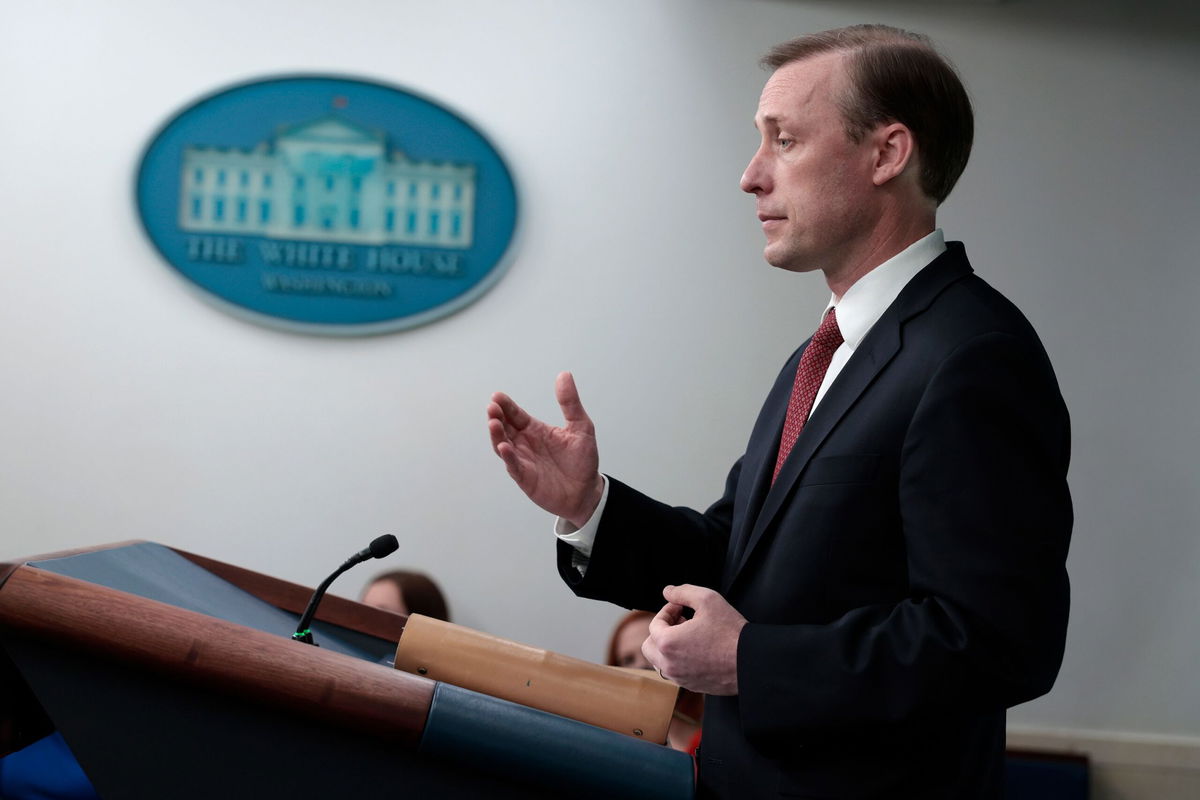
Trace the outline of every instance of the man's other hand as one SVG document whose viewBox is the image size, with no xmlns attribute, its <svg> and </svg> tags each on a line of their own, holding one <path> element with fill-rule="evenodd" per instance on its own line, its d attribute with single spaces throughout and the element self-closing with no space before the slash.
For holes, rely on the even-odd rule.
<svg viewBox="0 0 1200 800">
<path fill-rule="evenodd" d="M 713 695 L 736 695 L 738 691 L 737 668 L 737 647 L 741 631 L 747 621 L 717 592 L 707 588 L 686 584 L 665 587 L 663 595 L 667 603 L 650 623 L 650 634 L 642 648 L 643 654 L 659 671 L 662 676 L 692 691 Z M 694 612 L 690 619 L 683 614 L 688 607 Z"/>
</svg>

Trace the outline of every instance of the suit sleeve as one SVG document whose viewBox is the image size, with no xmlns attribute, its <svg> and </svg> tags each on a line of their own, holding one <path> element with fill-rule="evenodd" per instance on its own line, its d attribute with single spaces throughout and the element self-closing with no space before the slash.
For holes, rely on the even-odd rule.
<svg viewBox="0 0 1200 800">
<path fill-rule="evenodd" d="M 1047 692 L 1056 677 L 1064 649 L 1069 596 L 1065 562 L 1073 516 L 1066 480 L 1070 424 L 1053 373 L 1039 344 L 1011 334 L 990 333 L 961 344 L 933 371 L 904 436 L 897 489 L 908 574 L 908 596 L 897 602 L 853 609 L 826 625 L 746 625 L 738 645 L 739 707 L 746 736 L 766 743 L 781 737 L 814 738 L 862 727 L 907 723 L 929 715 L 994 712 Z"/>
<path fill-rule="evenodd" d="M 582 577 L 572 563 L 573 547 L 558 541 L 558 567 L 561 576 L 578 596 L 611 602 L 629 608 L 656 611 L 663 606 L 662 590 L 666 585 L 687 583 L 717 588 L 730 535 L 733 500 L 741 467 L 740 458 L 728 474 L 725 495 L 703 513 L 685 507 L 672 507 L 652 499 L 609 476 L 609 496 L 586 570 Z"/>
</svg>

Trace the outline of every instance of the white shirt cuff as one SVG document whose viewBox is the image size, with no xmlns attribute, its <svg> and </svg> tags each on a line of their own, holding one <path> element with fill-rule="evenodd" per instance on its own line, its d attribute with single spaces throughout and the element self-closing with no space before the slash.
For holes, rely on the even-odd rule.
<svg viewBox="0 0 1200 800">
<path fill-rule="evenodd" d="M 595 510 L 589 519 L 582 527 L 576 528 L 573 523 L 560 517 L 556 520 L 555 529 L 555 535 L 562 541 L 573 547 L 584 561 L 590 558 L 594 541 L 602 514 L 605 507 L 609 491 L 609 482 L 607 476 L 602 475 L 603 483 L 603 489 L 602 496 Z"/>
</svg>

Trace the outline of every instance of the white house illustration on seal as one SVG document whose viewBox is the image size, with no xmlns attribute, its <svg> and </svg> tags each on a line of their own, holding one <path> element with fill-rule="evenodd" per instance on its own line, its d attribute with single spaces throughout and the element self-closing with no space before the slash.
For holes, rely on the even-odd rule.
<svg viewBox="0 0 1200 800">
<path fill-rule="evenodd" d="M 183 151 L 179 217 L 181 230 L 370 245 L 401 244 L 469 249 L 472 245 L 476 170 L 473 164 L 410 161 L 400 150 L 388 151 L 385 133 L 371 130 L 332 115 L 282 129 L 270 142 L 263 142 L 250 150 L 189 145 Z"/>
</svg>

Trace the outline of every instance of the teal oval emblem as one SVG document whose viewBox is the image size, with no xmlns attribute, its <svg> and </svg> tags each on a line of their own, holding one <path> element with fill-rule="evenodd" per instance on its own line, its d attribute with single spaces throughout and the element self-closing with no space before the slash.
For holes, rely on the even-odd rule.
<svg viewBox="0 0 1200 800">
<path fill-rule="evenodd" d="M 220 90 L 177 113 L 152 140 L 142 158 L 136 181 L 136 202 L 147 235 L 168 263 L 208 298 L 229 311 L 267 325 L 310 333 L 344 335 L 380 333 L 417 326 L 459 310 L 486 292 L 502 275 L 517 226 L 517 195 L 510 169 L 486 137 L 460 116 L 430 100 L 398 88 L 364 80 L 322 76 L 296 76 L 260 80 Z"/>
</svg>

